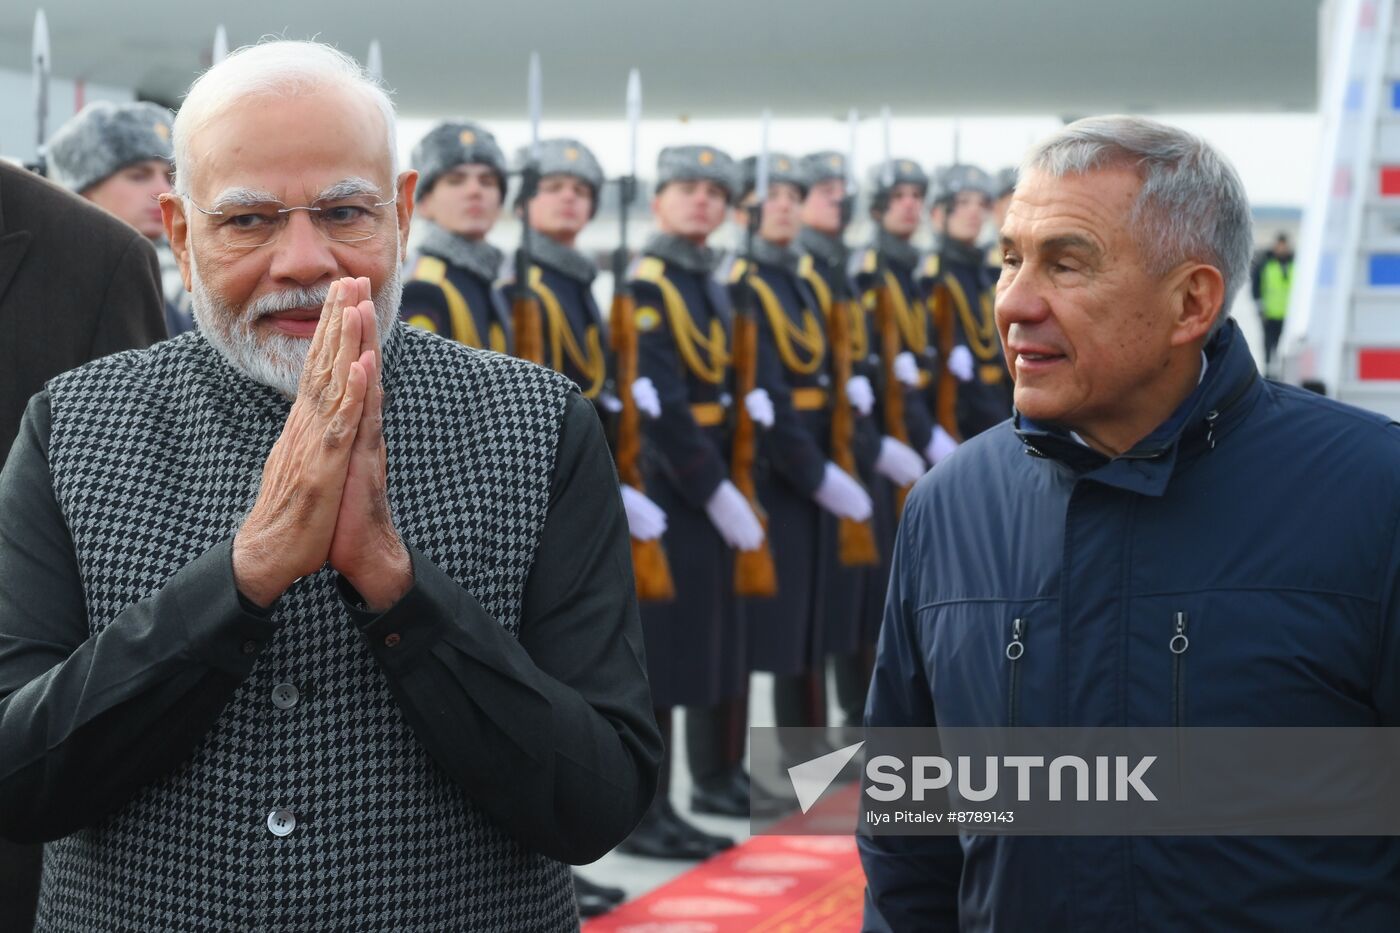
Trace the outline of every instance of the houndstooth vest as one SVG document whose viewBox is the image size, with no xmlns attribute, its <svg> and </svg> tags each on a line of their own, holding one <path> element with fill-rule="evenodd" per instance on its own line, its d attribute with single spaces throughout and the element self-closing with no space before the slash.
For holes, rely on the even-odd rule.
<svg viewBox="0 0 1400 933">
<path fill-rule="evenodd" d="M 578 922 L 568 867 L 525 850 L 467 798 L 417 742 L 335 592 L 333 572 L 326 569 L 295 584 L 276 606 L 280 630 L 192 757 L 103 822 L 46 846 L 38 931 L 364 931 L 574 930 Z M 52 380 L 50 461 L 57 500 L 71 530 L 93 633 L 164 584 L 179 568 L 234 533 L 256 497 L 262 466 L 291 408 L 281 395 L 238 374 L 202 336 L 195 332 L 150 348 L 108 357 Z M 543 526 L 569 382 L 540 368 L 397 325 L 384 351 L 389 490 L 401 536 L 461 584 L 514 636 L 518 631 L 523 590 Z M 269 832 L 268 815 L 281 807 L 294 812 L 297 828 L 282 839 Z M 282 682 L 299 686 L 303 699 L 289 710 L 273 706 L 272 691 Z"/>
</svg>

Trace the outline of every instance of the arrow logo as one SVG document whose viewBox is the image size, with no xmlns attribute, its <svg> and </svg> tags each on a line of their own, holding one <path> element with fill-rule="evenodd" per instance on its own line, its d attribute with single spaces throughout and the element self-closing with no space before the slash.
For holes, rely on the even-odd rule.
<svg viewBox="0 0 1400 933">
<path fill-rule="evenodd" d="M 862 741 L 788 768 L 788 773 L 798 800 L 802 813 L 806 814 L 866 742 Z"/>
</svg>

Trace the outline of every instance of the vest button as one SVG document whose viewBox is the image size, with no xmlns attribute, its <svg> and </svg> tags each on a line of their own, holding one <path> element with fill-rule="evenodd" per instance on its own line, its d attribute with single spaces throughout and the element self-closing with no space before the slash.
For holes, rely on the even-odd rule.
<svg viewBox="0 0 1400 933">
<path fill-rule="evenodd" d="M 295 686 L 289 683 L 283 683 L 274 687 L 271 696 L 273 705 L 278 709 L 286 710 L 296 706 L 299 700 L 299 691 Z"/>
<path fill-rule="evenodd" d="M 384 643 L 387 647 L 392 648 L 396 647 L 400 644 L 401 638 L 399 634 L 395 633 L 391 633 L 384 638 Z"/>
<path fill-rule="evenodd" d="M 267 827 L 274 836 L 283 837 L 290 835 L 296 827 L 296 817 L 291 811 L 284 809 L 276 809 L 269 814 L 267 820 Z"/>
<path fill-rule="evenodd" d="M 257 643 L 251 640 L 243 642 L 241 648 L 243 655 L 252 655 L 256 653 L 257 649 Z"/>
</svg>

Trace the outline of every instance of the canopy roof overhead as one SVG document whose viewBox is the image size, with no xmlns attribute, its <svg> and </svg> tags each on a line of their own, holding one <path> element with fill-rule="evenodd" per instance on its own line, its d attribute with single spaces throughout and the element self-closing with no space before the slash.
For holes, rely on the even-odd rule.
<svg viewBox="0 0 1400 933">
<path fill-rule="evenodd" d="M 716 0 L 686 4 L 648 0 L 555 0 L 460 5 L 440 0 L 249 2 L 216 5 L 146 1 L 42 0 L 51 28 L 55 75 L 135 88 L 139 94 L 174 105 L 197 72 L 208 65 L 215 27 L 221 18 L 233 48 L 269 34 L 321 38 L 363 59 L 374 37 L 383 45 L 384 75 L 406 115 L 466 113 L 486 119 L 524 116 L 526 61 L 532 49 L 543 56 L 545 113 L 554 118 L 617 117 L 628 67 L 641 68 L 649 117 L 720 117 L 749 115 L 766 106 L 782 116 L 829 116 L 856 106 L 867 113 L 885 104 L 906 115 L 1310 110 L 1316 106 L 1318 5 L 1316 0 L 1176 0 L 1165 2 L 1006 0 Z M 27 70 L 33 6 L 23 2 L 0 4 L 0 68 Z"/>
</svg>

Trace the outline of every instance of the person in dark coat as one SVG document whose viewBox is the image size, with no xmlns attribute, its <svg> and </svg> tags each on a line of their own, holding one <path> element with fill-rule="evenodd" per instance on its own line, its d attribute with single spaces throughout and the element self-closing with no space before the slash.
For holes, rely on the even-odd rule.
<svg viewBox="0 0 1400 933">
<path fill-rule="evenodd" d="M 507 187 L 507 168 L 504 155 L 492 134 L 478 124 L 460 119 L 439 123 L 414 147 L 411 163 L 419 175 L 415 224 L 424 229 L 415 254 L 408 262 L 400 316 L 405 322 L 472 346 L 508 353 L 509 317 L 494 286 L 502 271 L 503 253 L 484 239 L 499 218 Z"/>
<path fill-rule="evenodd" d="M 537 152 L 538 189 L 527 201 L 519 197 L 516 206 L 531 232 L 528 260 L 529 289 L 538 305 L 543 342 L 541 363 L 570 378 L 606 424 L 621 409 L 615 391 L 612 355 L 606 349 L 607 333 L 591 287 L 598 271 L 592 260 L 575 248 L 576 238 L 596 213 L 604 177 L 595 155 L 582 143 L 573 139 L 542 140 Z M 664 510 L 637 489 L 621 483 L 620 490 L 632 538 L 649 541 L 663 534 L 667 523 Z M 478 328 L 490 334 L 492 349 L 505 350 L 509 304 L 515 280 L 508 275 L 494 294 L 491 306 L 478 301 L 478 309 L 492 311 L 493 321 L 478 317 Z M 626 898 L 623 889 L 599 885 L 574 872 L 573 881 L 582 916 L 603 912 Z M 653 418 L 660 413 L 650 381 L 643 378 L 634 381 L 631 393 L 642 415 Z M 523 150 L 518 158 L 523 165 L 528 153 Z M 519 266 L 513 261 L 507 269 L 511 273 Z M 510 350 L 519 353 L 517 343 Z"/>
<path fill-rule="evenodd" d="M 189 298 L 165 236 L 158 198 L 171 189 L 170 177 L 173 165 L 172 114 L 167 108 L 151 102 L 116 103 L 98 100 L 85 106 L 57 130 L 48 142 L 48 167 L 51 179 L 135 228 L 156 247 L 161 269 L 167 331 L 172 336 L 194 328 Z"/>
<path fill-rule="evenodd" d="M 748 812 L 748 778 L 742 767 L 748 674 L 743 616 L 734 591 L 735 548 L 754 549 L 763 542 L 763 526 L 731 479 L 730 421 L 734 409 L 729 298 L 712 276 L 718 257 L 705 245 L 739 192 L 736 167 L 728 154 L 711 146 L 689 145 L 664 148 L 658 158 L 657 189 L 651 205 L 657 228 L 630 271 L 640 377 L 650 380 L 659 399 L 660 416 L 644 422 L 646 446 L 643 468 L 646 490 L 668 515 L 662 542 L 676 590 L 674 600 L 640 604 L 655 714 L 668 743 L 657 794 L 645 820 L 621 847 L 627 852 L 657 857 L 704 858 L 733 843 L 703 832 L 677 815 L 669 796 L 673 708 L 684 707 L 694 809 L 731 815 Z M 758 420 L 771 421 L 766 392 L 755 390 L 747 404 Z"/>
<path fill-rule="evenodd" d="M 1005 259 L 995 315 L 1015 384 L 1015 417 L 971 439 L 916 486 L 904 513 L 866 721 L 871 726 L 1003 727 L 1370 727 L 1400 725 L 1400 553 L 1395 536 L 1400 507 L 1400 424 L 1261 377 L 1228 307 L 1247 277 L 1252 245 L 1249 202 L 1236 172 L 1212 147 L 1190 134 L 1141 117 L 1103 117 L 1073 123 L 1031 150 L 1000 235 Z M 1400 927 L 1400 841 L 1387 837 L 1150 836 L 1135 838 L 963 834 L 858 838 L 868 883 L 865 929 L 902 931 L 1393 930 Z"/>
<path fill-rule="evenodd" d="M 765 384 L 774 406 L 774 426 L 762 439 L 757 484 L 759 498 L 768 516 L 768 530 L 778 579 L 777 595 L 746 600 L 751 669 L 774 673 L 775 722 L 780 726 L 825 725 L 823 678 L 825 651 L 823 606 L 826 580 L 837 564 L 837 519 L 867 522 L 873 511 L 869 495 L 858 481 L 831 460 L 831 412 L 835 397 L 822 308 L 811 288 L 798 272 L 799 256 L 793 248 L 800 225 L 800 207 L 807 185 L 795 160 L 784 154 L 768 153 L 766 200 L 760 202 L 756 185 L 759 156 L 745 160 L 745 193 L 735 219 L 742 229 L 749 224 L 749 211 L 761 212 L 751 254 L 734 259 L 727 277 L 737 298 L 756 304 L 760 346 L 775 363 Z"/>
<path fill-rule="evenodd" d="M 928 466 L 915 450 L 884 432 L 882 403 L 885 372 L 872 316 L 860 301 L 847 301 L 852 374 L 846 394 L 856 414 L 853 447 L 860 480 L 872 497 L 876 560 L 873 564 L 847 566 L 838 560 L 825 577 L 821 603 L 826 654 L 830 657 L 837 701 L 847 725 L 861 722 L 875 643 L 878 634 L 896 522 L 892 481 L 903 487 L 915 482 Z M 795 245 L 800 255 L 798 270 L 820 305 L 829 333 L 833 302 L 850 298 L 853 286 L 848 277 L 849 253 L 842 238 L 844 201 L 847 197 L 848 170 L 844 155 L 828 150 L 808 155 L 800 163 L 808 189 L 801 208 L 802 226 Z"/>
<path fill-rule="evenodd" d="M 940 411 L 938 392 L 945 361 L 939 355 L 951 342 L 951 333 L 938 329 L 930 311 L 926 285 L 918 280 L 921 259 L 913 240 L 921 221 L 930 180 L 917 163 L 908 159 L 894 159 L 875 166 L 871 173 L 870 215 L 876 226 L 872 242 L 852 257 L 850 272 L 865 310 L 873 316 L 877 310 L 878 290 L 887 287 L 892 306 L 899 350 L 892 365 L 895 378 L 906 387 L 903 403 L 908 444 L 921 453 L 931 465 L 936 463 L 956 448 L 956 425 L 948 412 Z"/>
<path fill-rule="evenodd" d="M 27 400 L 50 378 L 97 357 L 127 349 L 148 346 L 166 336 L 157 258 L 148 240 L 137 231 L 97 207 L 20 168 L 0 161 L 0 375 L 0 465 L 12 447 Z M 39 848 L 0 841 L 0 930 L 28 930 L 38 892 Z"/>
<path fill-rule="evenodd" d="M 993 316 L 994 290 L 999 270 L 989 265 L 980 238 L 997 190 L 993 179 L 981 169 L 970 165 L 951 165 L 935 175 L 930 221 L 937 234 L 937 248 L 927 258 L 920 272 L 921 288 L 928 293 L 938 327 L 951 335 L 944 376 L 939 386 L 939 404 L 956 418 L 956 438 L 965 440 L 1011 416 L 1011 379 L 1006 367 Z"/>
</svg>

